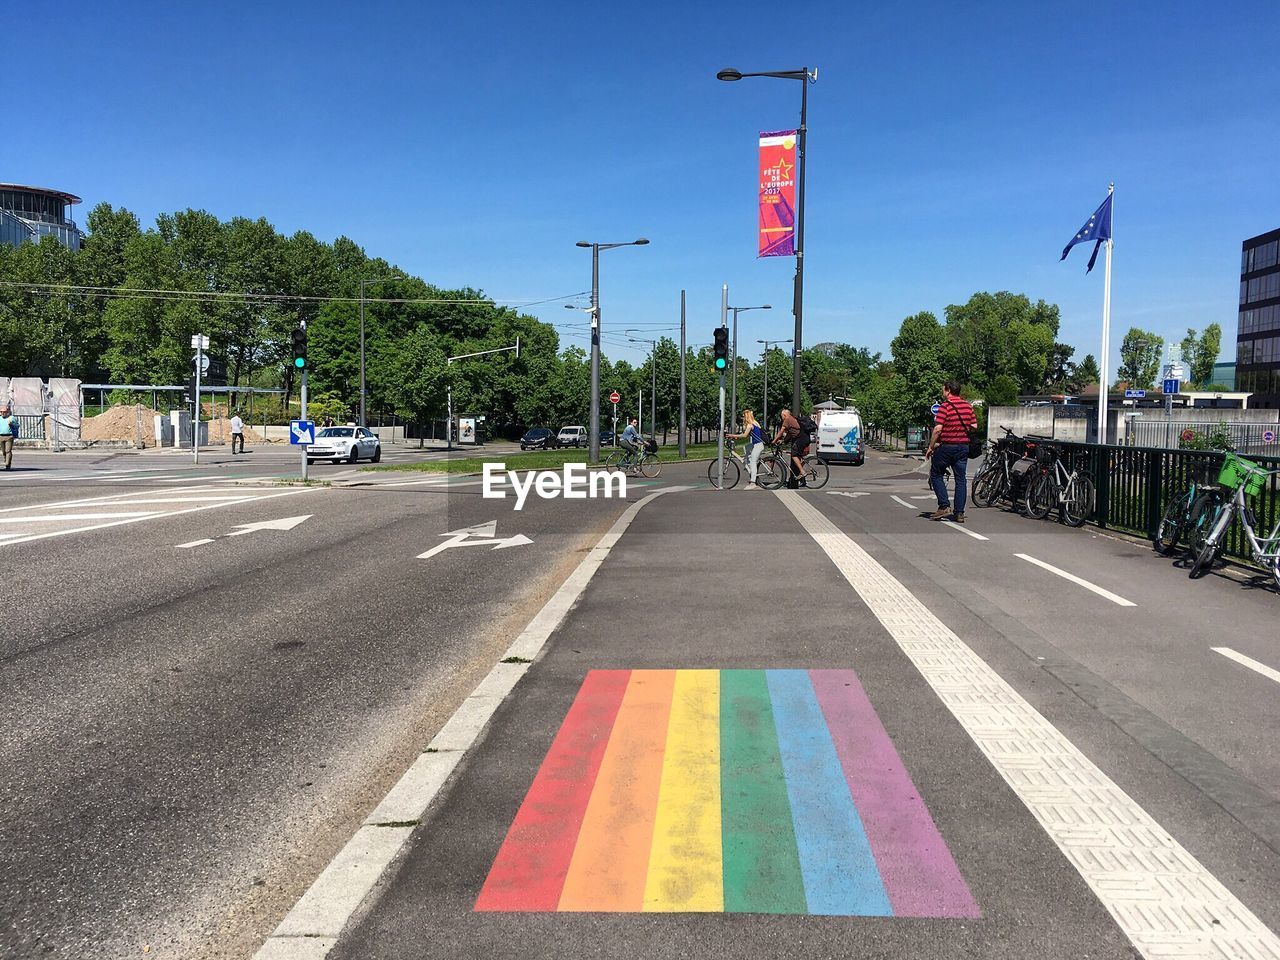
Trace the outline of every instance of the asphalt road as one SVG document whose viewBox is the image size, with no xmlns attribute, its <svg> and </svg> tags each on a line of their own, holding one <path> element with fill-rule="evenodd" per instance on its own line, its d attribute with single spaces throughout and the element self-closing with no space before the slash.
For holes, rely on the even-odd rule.
<svg viewBox="0 0 1280 960">
<path fill-rule="evenodd" d="M 507 502 L 482 500 L 476 487 L 282 487 L 254 481 L 231 459 L 194 470 L 166 455 L 90 456 L 24 456 L 0 486 L 0 547 L 10 601 L 0 622 L 0 892 L 0 957 L 247 957 L 573 565 L 625 505 L 617 500 L 532 501 L 517 515 Z M 420 561 L 447 531 L 496 519 L 496 537 L 521 534 L 533 542 L 505 549 L 452 549 Z M 245 530 L 244 525 L 303 517 L 293 529 Z"/>
</svg>

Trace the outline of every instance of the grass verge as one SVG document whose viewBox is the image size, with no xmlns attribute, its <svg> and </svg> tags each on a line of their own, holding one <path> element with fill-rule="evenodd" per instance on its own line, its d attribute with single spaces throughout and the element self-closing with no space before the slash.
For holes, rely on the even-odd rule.
<svg viewBox="0 0 1280 960">
<path fill-rule="evenodd" d="M 485 463 L 495 462 L 494 457 L 459 456 L 447 459 L 362 467 L 362 471 L 401 471 L 456 473 L 480 473 Z M 588 452 L 584 449 L 569 449 L 515 453 L 506 461 L 508 469 L 558 469 L 566 463 L 588 463 Z M 691 461 L 712 459 L 716 451 L 716 443 L 688 445 L 684 460 Z M 678 449 L 675 444 L 658 448 L 658 457 L 661 462 L 681 462 Z"/>
</svg>

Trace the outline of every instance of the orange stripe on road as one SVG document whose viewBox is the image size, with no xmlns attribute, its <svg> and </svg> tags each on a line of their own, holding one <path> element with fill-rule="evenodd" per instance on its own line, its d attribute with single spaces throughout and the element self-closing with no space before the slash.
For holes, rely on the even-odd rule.
<svg viewBox="0 0 1280 960">
<path fill-rule="evenodd" d="M 642 911 L 676 672 L 672 670 L 633 671 L 619 710 L 585 815 L 558 907 L 562 911 Z"/>
</svg>

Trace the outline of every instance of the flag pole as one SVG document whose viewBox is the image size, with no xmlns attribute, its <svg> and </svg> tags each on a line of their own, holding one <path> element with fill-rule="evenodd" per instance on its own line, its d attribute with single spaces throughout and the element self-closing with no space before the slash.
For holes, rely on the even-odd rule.
<svg viewBox="0 0 1280 960">
<path fill-rule="evenodd" d="M 1102 340 L 1099 364 L 1100 375 L 1098 413 L 1098 442 L 1106 445 L 1108 438 L 1109 350 L 1110 334 L 1112 259 L 1113 238 L 1109 237 L 1106 241 L 1103 315 L 1102 320 Z M 1115 183 L 1110 183 L 1108 193 L 1108 197 L 1113 197 Z M 1112 198 L 1112 237 L 1114 234 L 1114 202 Z"/>
</svg>

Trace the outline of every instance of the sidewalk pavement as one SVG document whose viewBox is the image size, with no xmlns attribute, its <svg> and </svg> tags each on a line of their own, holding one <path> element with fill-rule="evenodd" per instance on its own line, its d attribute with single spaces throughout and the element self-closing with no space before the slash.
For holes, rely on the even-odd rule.
<svg viewBox="0 0 1280 960">
<path fill-rule="evenodd" d="M 911 595 L 808 505 L 821 496 L 695 492 L 663 496 L 640 512 L 535 663 L 502 705 L 330 956 L 342 958 L 645 957 L 1133 957 L 1133 947 L 1098 897 L 1010 783 L 1020 778 L 990 761 L 992 749 L 957 720 L 958 701 L 992 698 L 1046 722 L 972 656 L 971 676 L 925 682 L 931 663 L 960 664 L 967 649 L 922 609 L 898 624 L 892 609 L 915 610 Z M 1069 767 L 1080 762 L 1066 748 L 1051 758 L 1011 756 L 1008 761 Z M 907 629 L 923 630 L 929 650 L 908 655 Z M 991 736 L 1032 752 L 1012 729 Z M 1116 816 L 1132 812 L 1117 800 Z"/>
</svg>

